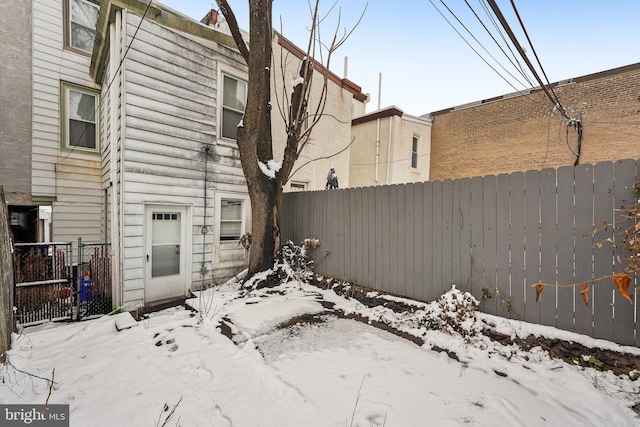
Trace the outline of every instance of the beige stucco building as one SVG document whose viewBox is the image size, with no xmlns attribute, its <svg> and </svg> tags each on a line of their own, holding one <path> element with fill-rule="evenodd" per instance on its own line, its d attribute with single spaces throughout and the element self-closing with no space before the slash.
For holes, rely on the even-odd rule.
<svg viewBox="0 0 640 427">
<path fill-rule="evenodd" d="M 376 185 L 429 181 L 431 142 L 431 121 L 425 118 L 408 115 L 394 105 L 356 118 L 352 119 L 352 144 L 350 150 L 349 178 L 348 187 L 360 187 Z"/>
</svg>

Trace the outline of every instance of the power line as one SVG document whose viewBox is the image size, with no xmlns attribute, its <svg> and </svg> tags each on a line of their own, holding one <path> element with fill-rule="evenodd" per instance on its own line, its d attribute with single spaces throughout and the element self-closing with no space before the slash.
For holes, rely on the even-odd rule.
<svg viewBox="0 0 640 427">
<path fill-rule="evenodd" d="M 543 91 L 551 101 L 552 103 L 560 106 L 559 110 L 564 117 L 568 120 L 572 120 L 571 119 L 564 110 L 557 102 L 557 100 L 553 97 L 533 66 L 533 65 L 526 54 L 523 48 L 517 39 L 511 28 L 495 1 L 496 0 L 487 0 L 491 8 L 514 45 L 527 65 L 530 70 Z"/>
<path fill-rule="evenodd" d="M 517 18 L 528 42 L 531 48 L 535 58 L 546 81 L 553 96 L 556 101 L 557 105 L 561 108 L 565 117 L 569 118 L 564 109 L 551 85 L 537 54 L 522 20 L 519 13 L 513 0 L 510 0 L 511 3 Z"/>
</svg>

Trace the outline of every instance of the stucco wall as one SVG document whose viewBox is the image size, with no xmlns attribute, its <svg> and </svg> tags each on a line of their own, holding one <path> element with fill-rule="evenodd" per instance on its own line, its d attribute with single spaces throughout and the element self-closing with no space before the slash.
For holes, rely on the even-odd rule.
<svg viewBox="0 0 640 427">
<path fill-rule="evenodd" d="M 573 154 L 577 149 L 577 133 L 573 127 L 566 128 L 567 120 L 560 115 L 539 90 L 529 94 L 491 101 L 461 109 L 433 113 L 431 171 L 431 180 L 477 176 L 568 165 L 572 165 L 577 157 Z M 595 163 L 601 161 L 640 157 L 640 132 L 637 127 L 640 120 L 640 63 L 574 79 L 566 84 L 554 85 L 554 90 L 571 118 L 582 118 L 583 136 L 579 163 Z"/>
<path fill-rule="evenodd" d="M 32 4 L 23 0 L 3 0 L 0 4 L 0 51 L 2 55 L 0 70 L 0 116 L 2 120 L 0 127 L 0 186 L 3 186 L 7 204 L 14 205 L 31 205 L 31 84 L 31 49 L 32 43 L 31 28 Z"/>
<path fill-rule="evenodd" d="M 311 139 L 297 161 L 293 169 L 294 173 L 285 187 L 285 191 L 289 189 L 292 181 L 306 184 L 306 190 L 319 190 L 325 187 L 327 174 L 332 165 L 335 168 L 341 188 L 349 186 L 349 165 L 350 151 L 348 147 L 351 140 L 351 128 L 350 124 L 353 114 L 364 110 L 364 103 L 355 99 L 352 92 L 329 79 L 327 100 L 321 120 L 313 129 Z M 281 116 L 280 110 L 285 96 L 290 99 L 292 91 L 292 83 L 298 75 L 301 62 L 299 58 L 279 45 L 277 36 L 274 40 L 273 56 L 274 56 L 272 100 L 272 132 L 274 143 L 274 156 L 279 162 L 283 155 L 286 138 L 285 123 Z M 320 99 L 324 81 L 321 71 L 315 69 L 308 111 L 313 114 Z"/>
<path fill-rule="evenodd" d="M 425 181 L 429 180 L 431 127 L 430 122 L 426 119 L 406 115 L 395 107 L 388 108 L 374 112 L 353 121 L 352 132 L 353 143 L 351 147 L 349 187 L 361 187 L 388 184 L 393 184 Z M 417 168 L 411 167 L 413 135 L 419 139 Z"/>
</svg>

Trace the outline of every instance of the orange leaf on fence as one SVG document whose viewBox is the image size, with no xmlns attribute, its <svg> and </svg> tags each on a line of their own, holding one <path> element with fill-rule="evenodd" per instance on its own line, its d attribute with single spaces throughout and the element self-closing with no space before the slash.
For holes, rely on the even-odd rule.
<svg viewBox="0 0 640 427">
<path fill-rule="evenodd" d="M 585 302 L 585 305 L 588 306 L 588 304 L 590 296 L 589 292 L 590 290 L 590 285 L 587 283 L 583 283 L 582 286 L 583 290 L 580 293 L 584 302 Z"/>
<path fill-rule="evenodd" d="M 541 283 L 539 283 L 532 285 L 535 287 L 536 291 L 536 302 L 540 301 L 539 300 L 540 295 L 545 286 L 545 285 Z"/>
<path fill-rule="evenodd" d="M 629 293 L 629 286 L 631 281 L 630 277 L 623 273 L 613 276 L 613 281 L 616 288 L 624 298 L 626 298 L 632 305 L 633 303 L 632 299 Z"/>
</svg>

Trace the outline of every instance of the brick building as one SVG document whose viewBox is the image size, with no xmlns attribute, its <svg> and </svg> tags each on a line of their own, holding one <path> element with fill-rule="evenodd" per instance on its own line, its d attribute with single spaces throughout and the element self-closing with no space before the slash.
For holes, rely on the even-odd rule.
<svg viewBox="0 0 640 427">
<path fill-rule="evenodd" d="M 486 175 L 569 165 L 630 158 L 640 158 L 640 63 L 630 65 L 559 82 L 551 85 L 569 117 L 578 120 L 582 128 L 582 138 L 579 138 L 578 126 L 568 121 L 539 89 L 505 95 L 428 114 L 433 121 L 431 132 L 431 162 L 430 179 L 435 180 Z"/>
</svg>

